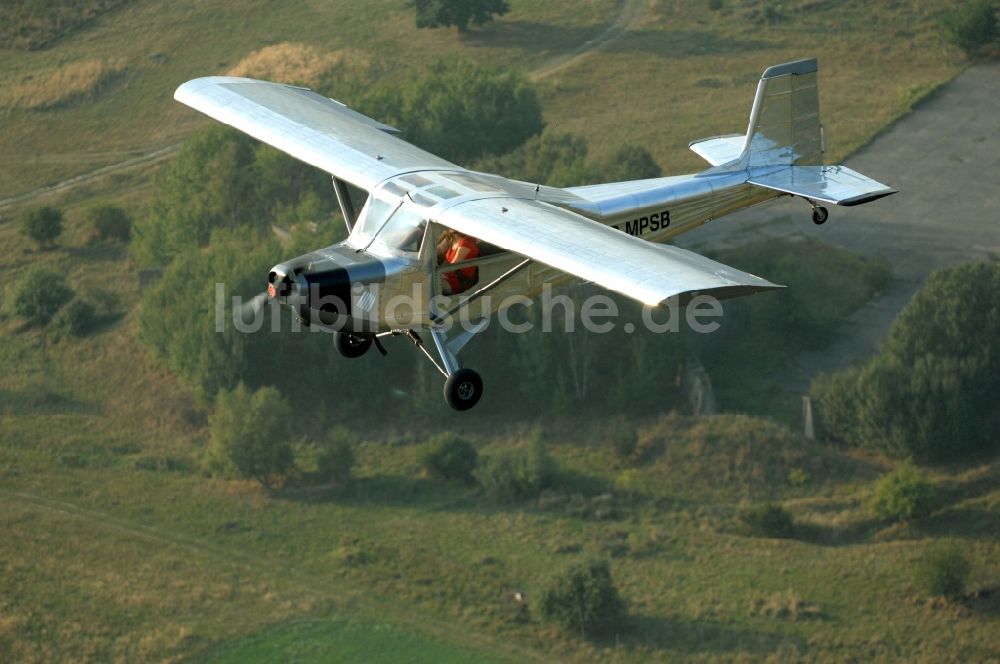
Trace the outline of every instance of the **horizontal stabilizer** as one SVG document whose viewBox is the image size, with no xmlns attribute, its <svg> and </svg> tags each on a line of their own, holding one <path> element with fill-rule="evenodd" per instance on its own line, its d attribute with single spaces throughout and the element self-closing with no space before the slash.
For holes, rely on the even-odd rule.
<svg viewBox="0 0 1000 664">
<path fill-rule="evenodd" d="M 695 141 L 689 144 L 689 148 L 714 166 L 725 164 L 738 159 L 742 154 L 746 141 L 746 136 L 742 134 L 733 134 Z"/>
<path fill-rule="evenodd" d="M 778 170 L 768 169 L 760 169 L 761 175 L 752 174 L 748 180 L 750 184 L 799 196 L 812 200 L 845 206 L 860 205 L 897 192 L 897 191 L 844 166 L 790 166 Z"/>
</svg>

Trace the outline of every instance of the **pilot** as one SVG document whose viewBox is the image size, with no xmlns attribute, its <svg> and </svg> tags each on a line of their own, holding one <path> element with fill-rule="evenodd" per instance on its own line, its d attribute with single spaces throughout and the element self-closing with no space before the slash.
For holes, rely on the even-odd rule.
<svg viewBox="0 0 1000 664">
<path fill-rule="evenodd" d="M 479 255 L 479 249 L 477 241 L 473 238 L 463 235 L 452 229 L 445 229 L 437 245 L 437 260 L 439 265 L 458 263 L 462 261 L 474 259 Z M 442 293 L 448 295 L 462 293 L 478 283 L 478 268 L 470 267 L 443 273 L 441 285 Z"/>
</svg>

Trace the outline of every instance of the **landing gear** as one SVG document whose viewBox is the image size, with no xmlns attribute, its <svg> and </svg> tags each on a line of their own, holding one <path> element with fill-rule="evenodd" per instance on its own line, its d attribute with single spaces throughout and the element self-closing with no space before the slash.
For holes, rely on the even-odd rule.
<svg viewBox="0 0 1000 664">
<path fill-rule="evenodd" d="M 472 369 L 462 368 L 447 377 L 444 387 L 444 395 L 447 402 L 454 410 L 465 411 L 475 406 L 481 398 L 483 390 L 483 383 L 479 374 Z"/>
<path fill-rule="evenodd" d="M 827 208 L 820 206 L 816 206 L 814 205 L 812 213 L 812 221 L 817 225 L 821 225 L 827 221 L 829 214 Z"/>
<path fill-rule="evenodd" d="M 420 335 L 414 330 L 399 330 L 389 334 L 405 334 L 445 378 L 444 397 L 449 406 L 458 411 L 464 411 L 473 408 L 481 399 L 483 392 L 483 381 L 479 374 L 472 369 L 459 367 L 457 354 L 473 335 L 485 328 L 488 321 L 484 320 L 470 328 L 463 331 L 449 341 L 443 329 L 431 327 L 429 331 L 440 361 L 431 354 Z"/>
<path fill-rule="evenodd" d="M 334 345 L 340 354 L 347 358 L 356 358 L 360 357 L 366 353 L 373 343 L 374 337 L 365 335 L 358 335 L 347 332 L 339 331 L 335 331 L 333 334 Z"/>
</svg>

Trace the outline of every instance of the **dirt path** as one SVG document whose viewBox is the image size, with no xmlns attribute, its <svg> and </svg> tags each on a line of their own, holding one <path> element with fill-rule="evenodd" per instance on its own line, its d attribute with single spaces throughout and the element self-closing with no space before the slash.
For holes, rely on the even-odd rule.
<svg viewBox="0 0 1000 664">
<path fill-rule="evenodd" d="M 1000 96 L 1000 64 L 973 66 L 849 158 L 846 165 L 897 188 L 900 193 L 868 205 L 852 208 L 830 207 L 830 220 L 820 228 L 811 223 L 808 205 L 800 199 L 786 199 L 757 209 L 745 210 L 683 236 L 681 244 L 694 248 L 701 246 L 739 246 L 755 239 L 804 235 L 865 254 L 885 256 L 891 263 L 896 274 L 890 289 L 853 315 L 834 344 L 823 351 L 800 354 L 791 370 L 775 378 L 788 389 L 804 393 L 813 375 L 845 367 L 874 353 L 892 321 L 933 270 L 1000 253 L 1000 116 L 996 112 L 996 101 Z"/>
<path fill-rule="evenodd" d="M 49 195 L 61 193 L 92 182 L 111 174 L 130 172 L 155 164 L 170 158 L 178 152 L 182 141 L 161 148 L 48 185 L 44 186 L 23 194 L 0 200 L 0 211 L 22 205 Z M 637 23 L 645 13 L 646 4 L 644 0 L 623 0 L 621 10 L 613 23 L 603 32 L 570 53 L 555 56 L 528 73 L 529 80 L 536 81 L 542 79 L 579 62 L 595 51 L 621 37 L 629 27 Z M 59 155 L 63 161 L 71 160 L 73 155 Z"/>
<path fill-rule="evenodd" d="M 647 4 L 644 0 L 624 0 L 619 14 L 614 22 L 603 32 L 593 39 L 582 44 L 572 52 L 555 56 L 528 74 L 531 81 L 537 81 L 563 70 L 578 63 L 594 52 L 622 37 L 628 29 L 638 23 L 644 16 Z"/>
</svg>

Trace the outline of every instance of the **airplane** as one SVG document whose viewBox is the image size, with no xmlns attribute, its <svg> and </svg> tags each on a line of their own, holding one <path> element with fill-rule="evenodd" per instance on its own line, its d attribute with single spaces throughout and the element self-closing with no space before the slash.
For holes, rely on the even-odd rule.
<svg viewBox="0 0 1000 664">
<path fill-rule="evenodd" d="M 746 133 L 705 138 L 688 145 L 711 166 L 696 174 L 563 188 L 523 182 L 464 168 L 399 139 L 395 129 L 306 88 L 244 78 L 215 76 L 193 79 L 177 88 L 174 99 L 329 173 L 349 235 L 346 241 L 279 263 L 269 270 L 267 292 L 254 299 L 255 306 L 268 301 L 290 307 L 301 323 L 332 331 L 335 346 L 344 357 L 360 357 L 373 345 L 385 355 L 380 339 L 392 335 L 407 335 L 444 377 L 445 402 L 460 412 L 475 407 L 484 392 L 481 376 L 458 361 L 460 351 L 513 296 L 532 297 L 543 287 L 581 279 L 655 307 L 702 294 L 724 299 L 779 288 L 777 284 L 663 242 L 726 214 L 782 196 L 799 196 L 811 206 L 813 222 L 820 225 L 828 219 L 827 204 L 853 207 L 897 192 L 843 165 L 823 166 L 824 138 L 819 113 L 816 58 L 809 58 L 768 67 L 759 80 Z M 475 256 L 456 261 L 440 260 L 442 234 L 472 239 Z M 358 211 L 350 188 L 368 195 Z M 430 335 L 437 358 L 427 349 L 421 334 Z M 459 318 L 472 324 L 454 325 Z"/>
</svg>

